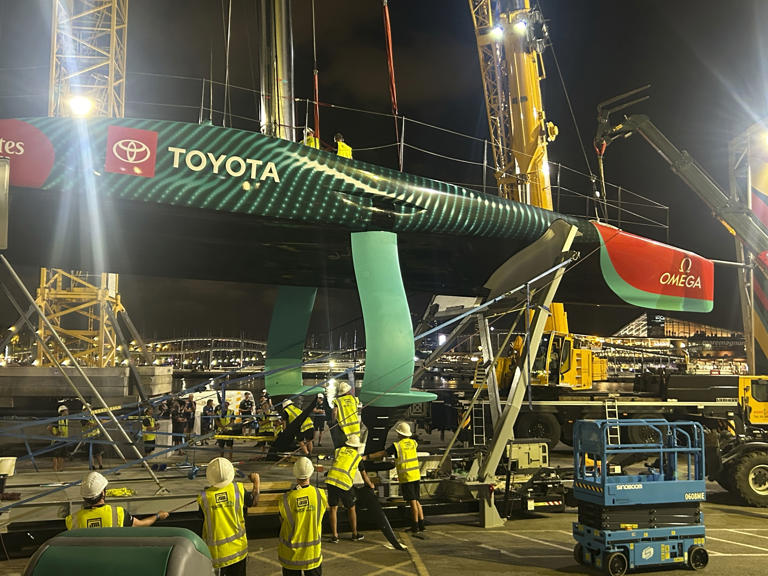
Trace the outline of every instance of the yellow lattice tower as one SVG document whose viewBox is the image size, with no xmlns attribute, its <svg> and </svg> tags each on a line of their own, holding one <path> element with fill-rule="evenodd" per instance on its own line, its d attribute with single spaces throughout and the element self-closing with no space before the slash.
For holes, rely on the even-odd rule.
<svg viewBox="0 0 768 576">
<path fill-rule="evenodd" d="M 54 0 L 53 7 L 49 94 L 49 116 L 90 115 L 108 117 L 124 117 L 127 32 L 128 0 Z"/>
<path fill-rule="evenodd" d="M 118 291 L 118 275 L 105 273 L 94 275 L 95 282 L 91 281 L 84 273 L 42 268 L 36 302 L 80 364 L 91 367 L 106 367 L 115 366 L 119 363 L 118 354 L 127 357 L 129 351 L 121 351 L 112 321 L 123 310 Z M 41 318 L 38 322 L 38 330 L 45 344 L 61 363 L 67 364 L 68 360 L 63 350 L 53 344 L 51 336 Z M 50 362 L 39 345 L 36 355 L 36 365 L 45 365 Z"/>
</svg>

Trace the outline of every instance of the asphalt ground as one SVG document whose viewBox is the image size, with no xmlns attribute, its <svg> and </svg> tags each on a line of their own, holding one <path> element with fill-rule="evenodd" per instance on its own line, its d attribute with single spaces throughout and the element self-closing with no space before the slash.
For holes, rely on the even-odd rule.
<svg viewBox="0 0 768 576">
<path fill-rule="evenodd" d="M 366 530 L 363 542 L 353 542 L 348 532 L 341 532 L 341 543 L 323 542 L 324 574 L 329 575 L 360 576 L 438 576 L 495 574 L 536 575 L 559 574 L 597 574 L 597 572 L 579 565 L 573 559 L 572 523 L 576 520 L 576 510 L 569 508 L 565 513 L 513 518 L 499 529 L 482 529 L 475 514 L 428 517 L 426 538 L 422 540 L 401 529 L 395 530 L 408 551 L 395 551 L 378 531 Z M 703 505 L 710 562 L 705 570 L 712 574 L 765 575 L 768 570 L 768 509 L 746 508 L 712 482 L 708 487 L 708 501 Z M 126 470 L 119 476 L 110 476 L 112 486 L 129 486 L 148 499 L 126 505 L 132 513 L 151 513 L 161 508 L 169 509 L 193 495 L 205 484 L 204 472 L 190 479 L 183 466 L 187 457 L 173 456 L 165 460 L 172 466 L 159 477 L 172 493 L 161 501 L 152 499 L 155 486 L 140 469 Z M 248 574 L 254 576 L 282 574 L 277 559 L 277 533 L 273 530 L 270 537 L 250 539 Z M 9 483 L 8 491 L 19 485 L 24 498 L 41 490 L 35 483 L 59 481 L 66 482 L 81 476 L 86 472 L 82 464 L 72 462 L 70 470 L 60 474 L 46 473 L 33 474 L 22 469 Z M 258 471 L 265 481 L 290 479 L 290 463 L 275 464 L 249 461 L 252 454 L 244 446 L 236 446 L 235 459 L 243 459 L 242 472 Z M 70 488 L 47 497 L 51 504 L 24 509 L 21 513 L 30 521 L 35 515 L 44 520 L 61 516 L 61 500 L 78 501 L 77 488 Z M 0 575 L 22 575 L 27 558 L 0 561 Z M 562 449 L 553 454 L 553 462 L 568 463 L 568 452 Z M 195 454 L 196 463 L 203 462 L 217 454 L 199 451 Z M 642 574 L 671 573 L 669 568 L 658 570 L 643 570 Z M 6 555 L 0 547 L 0 559 Z"/>
<path fill-rule="evenodd" d="M 540 575 L 559 574 L 598 574 L 574 562 L 572 551 L 574 543 L 571 533 L 571 523 L 576 519 L 575 511 L 570 510 L 564 513 L 509 520 L 502 529 L 481 529 L 473 515 L 429 518 L 425 540 L 421 540 L 403 531 L 397 531 L 398 535 L 408 548 L 407 552 L 394 550 L 379 532 L 367 531 L 362 542 L 352 542 L 349 533 L 341 533 L 341 543 L 333 544 L 326 541 L 323 545 L 324 574 L 351 576 L 460 576 L 488 574 Z M 723 495 L 715 495 L 704 506 L 710 564 L 705 570 L 711 574 L 738 574 L 742 576 L 765 575 L 768 558 L 768 511 L 732 505 Z M 277 537 L 249 540 L 248 574 L 252 576 L 279 576 L 281 572 L 277 559 Z M 0 562 L 0 574 L 12 576 L 23 573 L 27 559 Z M 670 574 L 670 569 L 657 570 L 642 570 L 643 574 Z"/>
</svg>

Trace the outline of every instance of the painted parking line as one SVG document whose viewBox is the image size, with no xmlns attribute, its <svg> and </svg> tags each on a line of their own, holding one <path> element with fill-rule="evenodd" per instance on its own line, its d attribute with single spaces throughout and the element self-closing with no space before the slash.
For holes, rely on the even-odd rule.
<svg viewBox="0 0 768 576">
<path fill-rule="evenodd" d="M 751 536 L 757 538 L 761 538 L 768 539 L 768 535 L 755 534 L 750 531 L 745 531 L 733 529 L 728 529 L 728 532 L 745 535 Z"/>
<path fill-rule="evenodd" d="M 510 536 L 512 536 L 523 539 L 543 545 L 549 547 L 565 550 L 571 552 L 572 548 L 570 547 L 563 546 L 535 538 L 530 537 L 517 533 L 509 533 Z"/>
<path fill-rule="evenodd" d="M 714 541 L 726 543 L 758 550 L 763 552 L 768 553 L 768 548 L 761 547 L 736 541 L 728 540 L 711 536 L 707 536 L 707 541 Z"/>
</svg>

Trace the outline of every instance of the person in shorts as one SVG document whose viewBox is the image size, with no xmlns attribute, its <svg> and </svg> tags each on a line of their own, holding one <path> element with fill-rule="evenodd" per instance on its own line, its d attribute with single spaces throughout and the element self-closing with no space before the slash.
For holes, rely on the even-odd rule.
<svg viewBox="0 0 768 576">
<path fill-rule="evenodd" d="M 340 502 L 348 512 L 348 518 L 352 533 L 352 541 L 364 540 L 364 536 L 357 531 L 356 501 L 354 485 L 356 474 L 360 474 L 364 482 L 373 489 L 373 484 L 363 469 L 359 468 L 362 460 L 357 450 L 362 446 L 358 435 L 351 435 L 346 439 L 346 445 L 335 450 L 333 462 L 326 478 L 326 486 L 328 493 L 328 501 L 330 517 L 331 534 L 330 543 L 339 543 L 337 527 L 337 510 Z"/>
</svg>

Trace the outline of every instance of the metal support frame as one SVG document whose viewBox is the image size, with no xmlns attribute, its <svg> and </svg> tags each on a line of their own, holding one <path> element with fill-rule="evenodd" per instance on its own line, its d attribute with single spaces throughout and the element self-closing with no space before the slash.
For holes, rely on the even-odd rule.
<svg viewBox="0 0 768 576">
<path fill-rule="evenodd" d="M 499 391 L 495 368 L 496 364 L 491 342 L 490 331 L 488 321 L 484 314 L 479 313 L 476 317 L 482 350 L 483 368 L 485 372 L 485 383 L 487 387 L 490 407 L 492 427 L 495 427 L 501 415 L 501 403 L 499 395 Z"/>
<path fill-rule="evenodd" d="M 93 116 L 124 118 L 127 41 L 128 0 L 53 0 L 48 116 L 71 116 L 67 101 L 72 96 L 81 96 L 89 99 L 94 105 Z"/>
<path fill-rule="evenodd" d="M 136 386 L 136 390 L 142 402 L 148 402 L 149 398 L 143 388 L 140 375 L 136 366 L 130 357 L 129 348 L 129 344 L 126 340 L 119 326 L 116 316 L 111 306 L 106 306 L 106 314 L 108 317 L 114 330 L 115 335 L 121 347 L 126 351 L 129 370 L 135 381 Z"/>
<path fill-rule="evenodd" d="M 158 486 L 160 490 L 165 490 L 159 479 L 151 469 L 106 402 L 67 347 L 44 313 L 37 305 L 21 279 L 5 256 L 0 254 L 0 259 L 19 288 L 30 303 L 58 346 L 65 351 L 67 357 L 99 403 L 103 408 L 121 435 L 141 462 L 153 480 Z M 86 410 L 93 419 L 103 436 L 111 442 L 120 459 L 127 460 L 100 420 L 93 412 L 91 408 L 78 388 L 70 378 L 66 377 L 67 381 L 80 401 L 86 406 Z M 52 353 L 50 356 L 55 362 L 62 374 L 66 374 L 58 361 Z M 15 304 L 17 311 L 21 314 L 21 307 Z"/>
<path fill-rule="evenodd" d="M 519 365 L 526 369 L 516 371 L 499 421 L 495 427 L 493 438 L 486 454 L 481 462 L 476 460 L 471 469 L 477 470 L 477 480 L 488 487 L 494 484 L 496 470 L 500 462 L 505 448 L 510 440 L 514 438 L 513 428 L 531 381 L 530 368 L 533 364 L 531 356 L 537 353 L 544 330 L 550 307 L 565 271 L 564 267 L 557 265 L 553 270 L 547 271 L 546 275 L 552 275 L 552 280 L 545 286 L 535 291 L 527 289 L 535 280 L 534 278 L 526 284 L 526 305 L 533 313 L 525 316 L 529 327 L 526 336 L 526 343 L 524 355 Z M 504 523 L 494 504 L 493 490 L 481 488 L 479 492 L 481 521 L 484 527 L 500 526 Z M 563 242 L 562 249 L 563 254 L 569 250 L 578 230 L 572 226 Z"/>
</svg>

